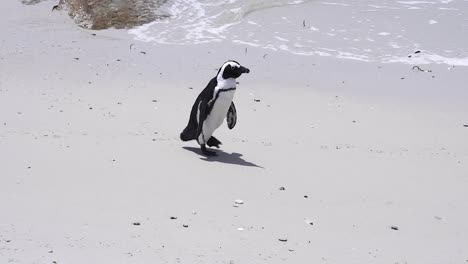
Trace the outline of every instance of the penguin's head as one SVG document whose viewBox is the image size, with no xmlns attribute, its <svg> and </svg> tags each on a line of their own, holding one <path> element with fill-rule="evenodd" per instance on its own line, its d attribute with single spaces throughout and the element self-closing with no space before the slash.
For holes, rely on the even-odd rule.
<svg viewBox="0 0 468 264">
<path fill-rule="evenodd" d="M 237 62 L 232 60 L 228 60 L 230 61 L 225 62 L 220 69 L 217 76 L 220 77 L 220 76 L 224 79 L 234 78 L 234 79 L 239 77 L 244 73 L 248 73 L 251 71 L 247 68 L 242 66 Z"/>
</svg>

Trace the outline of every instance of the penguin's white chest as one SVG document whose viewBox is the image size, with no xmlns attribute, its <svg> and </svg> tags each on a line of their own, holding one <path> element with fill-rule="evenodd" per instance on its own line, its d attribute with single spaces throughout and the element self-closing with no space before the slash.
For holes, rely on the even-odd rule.
<svg viewBox="0 0 468 264">
<path fill-rule="evenodd" d="M 218 93 L 218 98 L 213 102 L 213 106 L 211 112 L 207 117 L 203 125 L 203 133 L 206 141 L 209 139 L 214 131 L 221 126 L 223 122 L 226 117 L 226 115 L 234 97 L 235 90 L 222 91 L 222 90 Z"/>
</svg>

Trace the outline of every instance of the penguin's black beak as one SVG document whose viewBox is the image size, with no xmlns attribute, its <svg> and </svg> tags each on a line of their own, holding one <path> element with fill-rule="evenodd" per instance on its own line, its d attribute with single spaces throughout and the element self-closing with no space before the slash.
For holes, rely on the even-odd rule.
<svg viewBox="0 0 468 264">
<path fill-rule="evenodd" d="M 248 73 L 251 71 L 247 68 L 242 66 L 240 67 L 241 73 Z"/>
</svg>

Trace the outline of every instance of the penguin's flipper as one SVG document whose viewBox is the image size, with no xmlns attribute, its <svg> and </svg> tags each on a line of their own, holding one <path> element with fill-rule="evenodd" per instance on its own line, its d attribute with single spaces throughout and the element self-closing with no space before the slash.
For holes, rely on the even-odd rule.
<svg viewBox="0 0 468 264">
<path fill-rule="evenodd" d="M 235 107 L 234 102 L 232 102 L 228 111 L 226 117 L 227 124 L 229 129 L 233 129 L 235 126 L 237 122 L 237 112 Z"/>
<path fill-rule="evenodd" d="M 221 146 L 218 146 L 223 144 L 217 139 L 213 136 L 211 136 L 211 137 L 207 142 L 206 144 L 210 147 L 215 147 L 219 148 Z"/>
</svg>

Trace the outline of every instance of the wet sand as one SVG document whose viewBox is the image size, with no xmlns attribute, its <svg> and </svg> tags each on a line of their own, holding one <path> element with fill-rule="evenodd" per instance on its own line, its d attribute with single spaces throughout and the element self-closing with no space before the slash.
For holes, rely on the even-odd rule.
<svg viewBox="0 0 468 264">
<path fill-rule="evenodd" d="M 305 57 L 250 47 L 226 42 L 192 46 L 160 45 L 135 41 L 125 30 L 90 31 L 80 28 L 63 12 L 50 13 L 50 0 L 29 7 L 11 0 L 1 12 L 7 22 L 0 25 L 3 35 L 0 45 L 0 204 L 0 263 L 286 263 L 463 263 L 467 261 L 468 213 L 467 175 L 468 171 L 468 108 L 464 101 L 467 68 L 432 64 L 422 67 L 433 72 L 420 72 L 405 64 L 371 63 L 316 56 Z M 223 143 L 216 158 L 201 157 L 197 144 L 181 142 L 178 137 L 186 123 L 193 100 L 226 59 L 235 59 L 251 69 L 251 73 L 240 78 L 235 100 L 239 120 L 235 129 L 220 128 L 216 135 Z"/>
</svg>

